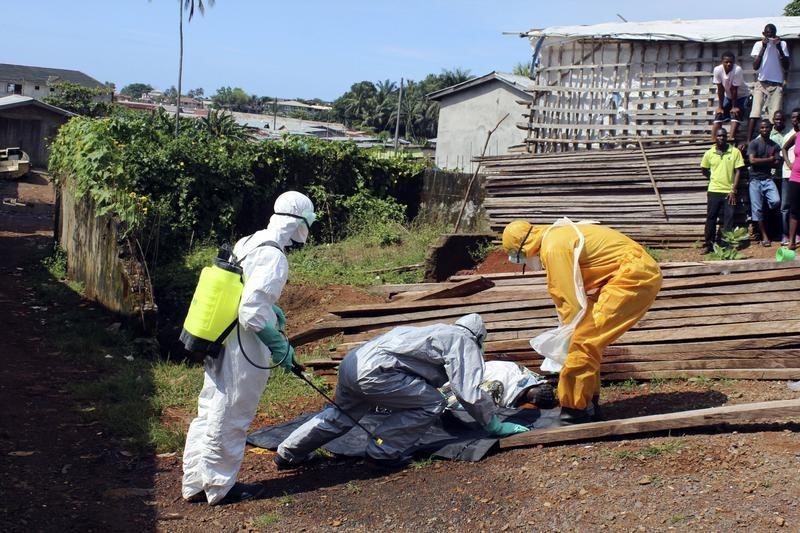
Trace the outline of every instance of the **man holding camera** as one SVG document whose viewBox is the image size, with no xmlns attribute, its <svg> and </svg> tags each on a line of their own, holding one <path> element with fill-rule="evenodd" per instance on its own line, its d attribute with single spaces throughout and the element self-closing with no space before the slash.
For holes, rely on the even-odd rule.
<svg viewBox="0 0 800 533">
<path fill-rule="evenodd" d="M 783 89 L 785 84 L 789 66 L 789 52 L 786 42 L 777 36 L 777 30 L 774 24 L 766 24 L 762 33 L 763 39 L 755 43 L 751 52 L 753 59 L 753 67 L 757 72 L 757 81 L 754 87 L 753 98 L 748 130 L 748 142 L 752 139 L 756 123 L 762 117 L 762 113 L 765 107 L 768 114 L 764 118 L 772 117 L 774 113 L 782 108 Z"/>
</svg>

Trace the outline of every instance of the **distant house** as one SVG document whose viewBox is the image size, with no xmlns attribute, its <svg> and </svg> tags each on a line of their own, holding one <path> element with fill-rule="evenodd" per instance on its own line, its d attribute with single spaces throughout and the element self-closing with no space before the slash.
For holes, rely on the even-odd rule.
<svg viewBox="0 0 800 533">
<path fill-rule="evenodd" d="M 481 155 L 489 131 L 497 126 L 487 147 L 486 155 L 499 155 L 507 153 L 510 146 L 522 144 L 525 134 L 516 127 L 520 100 L 531 101 L 531 95 L 525 91 L 534 83 L 526 77 L 500 72 L 492 72 L 486 75 L 428 94 L 430 100 L 438 101 L 440 105 L 435 157 L 436 165 L 441 168 L 468 171 L 474 168 L 473 157 Z"/>
<path fill-rule="evenodd" d="M 56 91 L 55 85 L 61 82 L 71 82 L 91 88 L 105 88 L 104 84 L 79 71 L 63 69 L 7 64 L 0 64 L 0 97 L 10 95 L 26 96 L 38 99 L 43 99 Z M 110 88 L 107 97 L 110 101 L 112 92 Z"/>
<path fill-rule="evenodd" d="M 59 127 L 75 114 L 70 112 L 42 102 L 29 96 L 10 95 L 0 98 L 0 148 L 10 147 L 18 147 L 27 152 L 34 167 L 47 167 L 49 143 L 56 135 Z"/>
<path fill-rule="evenodd" d="M 285 115 L 290 115 L 294 113 L 302 112 L 307 114 L 311 117 L 316 117 L 333 109 L 329 106 L 308 104 L 294 100 L 279 100 L 277 103 L 277 113 Z"/>
</svg>

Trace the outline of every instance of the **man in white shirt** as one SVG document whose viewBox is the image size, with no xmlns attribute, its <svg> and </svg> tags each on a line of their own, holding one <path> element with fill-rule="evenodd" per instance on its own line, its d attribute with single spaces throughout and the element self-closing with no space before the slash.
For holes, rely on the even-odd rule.
<svg viewBox="0 0 800 533">
<path fill-rule="evenodd" d="M 748 142 L 752 137 L 756 122 L 762 117 L 767 118 L 782 108 L 783 88 L 785 84 L 789 66 L 789 52 L 786 42 L 777 36 L 777 31 L 774 24 L 767 24 L 762 32 L 763 40 L 755 42 L 751 54 L 753 61 L 753 67 L 757 72 L 757 81 L 754 87 L 754 95 L 748 129 Z M 763 114 L 765 106 L 768 114 Z"/>
<path fill-rule="evenodd" d="M 717 94 L 718 104 L 712 129 L 712 139 L 715 139 L 716 132 L 724 122 L 731 121 L 731 138 L 735 139 L 739 124 L 745 115 L 747 100 L 750 92 L 744 80 L 743 68 L 735 63 L 735 56 L 732 52 L 728 51 L 722 54 L 721 64 L 713 69 L 713 80 L 717 87 Z"/>
</svg>

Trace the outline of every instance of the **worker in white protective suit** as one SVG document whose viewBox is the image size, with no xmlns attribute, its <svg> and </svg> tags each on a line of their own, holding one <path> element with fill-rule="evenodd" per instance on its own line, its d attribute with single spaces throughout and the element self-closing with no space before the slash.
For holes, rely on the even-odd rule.
<svg viewBox="0 0 800 533">
<path fill-rule="evenodd" d="M 560 371 L 557 391 L 561 409 L 561 424 L 583 423 L 597 417 L 600 388 L 600 369 L 603 350 L 627 331 L 647 312 L 660 290 L 662 277 L 658 264 L 641 245 L 616 230 L 596 224 L 573 223 L 564 218 L 551 225 L 534 225 L 520 220 L 509 223 L 503 231 L 502 245 L 512 262 L 536 267 L 539 259 L 546 272 L 548 290 L 555 304 L 561 326 L 537 336 L 530 343 L 549 362 L 556 361 L 554 371 Z"/>
<path fill-rule="evenodd" d="M 386 468 L 402 467 L 409 462 L 415 445 L 429 426 L 435 423 L 446 407 L 446 400 L 438 388 L 449 381 L 453 391 L 469 414 L 492 435 L 500 437 L 526 431 L 527 427 L 497 420 L 496 405 L 480 385 L 483 380 L 483 344 L 487 331 L 479 314 L 469 314 L 457 320 L 454 325 L 438 324 L 422 327 L 399 326 L 349 352 L 340 364 L 335 406 L 329 406 L 296 429 L 279 446 L 275 461 L 279 469 L 296 467 L 303 463 L 314 450 L 348 431 L 365 415 L 376 408 L 388 409 L 392 413 L 374 430 L 366 448 L 367 460 L 371 465 Z"/>
<path fill-rule="evenodd" d="M 244 285 L 238 312 L 238 324 L 226 338 L 222 355 L 216 358 L 206 357 L 204 383 L 198 401 L 198 413 L 189 428 L 184 452 L 182 494 L 188 501 L 206 501 L 210 504 L 230 503 L 259 496 L 265 489 L 264 485 L 235 483 L 244 456 L 246 431 L 253 418 L 270 374 L 270 363 L 290 370 L 294 362 L 294 351 L 283 332 L 285 317 L 277 303 L 288 277 L 288 262 L 284 252 L 288 247 L 305 243 L 315 216 L 313 204 L 309 198 L 297 191 L 288 191 L 278 196 L 267 228 L 239 240 L 232 251 L 243 269 Z"/>
</svg>

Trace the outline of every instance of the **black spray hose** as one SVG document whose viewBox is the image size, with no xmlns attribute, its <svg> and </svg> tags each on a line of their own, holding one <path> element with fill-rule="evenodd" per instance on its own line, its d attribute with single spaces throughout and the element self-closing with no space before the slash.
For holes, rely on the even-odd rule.
<svg viewBox="0 0 800 533">
<path fill-rule="evenodd" d="M 365 427 L 357 420 L 335 402 L 331 398 L 304 376 L 302 372 L 303 368 L 295 362 L 291 369 L 292 373 L 299 377 L 344 414 L 359 427 L 364 431 L 379 445 L 383 444 L 383 440 Z"/>
</svg>

